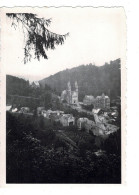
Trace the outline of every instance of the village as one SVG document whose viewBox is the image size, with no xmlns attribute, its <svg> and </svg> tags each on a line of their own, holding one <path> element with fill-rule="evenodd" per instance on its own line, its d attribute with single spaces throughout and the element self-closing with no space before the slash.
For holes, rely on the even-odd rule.
<svg viewBox="0 0 139 195">
<path fill-rule="evenodd" d="M 64 109 L 62 110 L 56 110 L 48 109 L 46 110 L 44 106 L 40 106 L 36 108 L 36 114 L 39 118 L 41 115 L 45 120 L 45 118 L 50 121 L 54 121 L 66 128 L 67 127 L 77 127 L 78 131 L 84 131 L 87 133 L 92 134 L 96 136 L 102 136 L 100 137 L 106 136 L 119 130 L 119 126 L 115 125 L 119 114 L 117 106 L 119 106 L 120 102 L 120 100 L 116 100 L 115 106 L 110 106 L 111 102 L 109 97 L 103 94 L 100 96 L 95 97 L 91 95 L 85 95 L 83 102 L 79 102 L 78 97 L 79 90 L 78 89 L 78 84 L 76 80 L 75 84 L 74 91 L 71 90 L 71 85 L 69 81 L 67 84 L 67 89 L 63 90 L 60 97 L 58 95 L 59 102 L 64 105 L 64 106 L 76 111 L 78 114 L 78 116 L 74 116 L 74 114 L 70 113 L 65 113 Z M 6 106 L 6 111 L 16 114 L 32 115 L 34 114 L 29 107 L 21 107 L 19 110 L 15 105 L 14 108 L 11 104 Z M 40 87 L 38 82 L 33 82 L 32 85 L 33 88 L 37 88 Z M 80 116 L 80 113 L 84 113 L 85 117 Z M 59 131 L 61 130 L 60 128 Z"/>
<path fill-rule="evenodd" d="M 122 90 L 124 64 L 123 55 L 125 51 L 124 43 L 125 31 L 125 14 L 124 10 L 115 8 L 111 9 L 104 8 L 96 9 L 92 7 L 73 9 L 69 7 L 44 9 L 34 8 L 30 8 L 25 9 L 17 8 L 11 12 L 9 7 L 2 10 L 2 17 L 4 22 L 2 34 L 6 32 L 7 37 L 4 40 L 4 53 L 3 58 L 4 69 L 2 73 L 3 104 L 5 113 L 2 118 L 3 126 L 2 124 L 3 133 L 2 144 L 4 144 L 4 166 L 5 171 L 4 176 L 4 183 L 9 184 L 119 184 L 123 183 L 122 172 L 123 137 L 124 129 L 122 118 L 123 112 L 123 88 Z"/>
</svg>

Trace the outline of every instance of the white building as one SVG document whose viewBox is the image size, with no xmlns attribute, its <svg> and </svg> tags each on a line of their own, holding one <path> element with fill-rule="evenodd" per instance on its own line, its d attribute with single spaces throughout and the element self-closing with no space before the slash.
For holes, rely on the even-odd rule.
<svg viewBox="0 0 139 195">
<path fill-rule="evenodd" d="M 77 125 L 79 130 L 81 130 L 85 128 L 85 123 L 87 123 L 88 119 L 89 118 L 79 118 L 77 121 Z"/>
<path fill-rule="evenodd" d="M 64 100 L 69 104 L 72 104 L 77 105 L 78 103 L 78 85 L 76 80 L 75 85 L 75 90 L 73 91 L 71 90 L 71 86 L 70 82 L 68 82 L 67 87 L 67 89 L 63 91 L 62 90 L 61 97 L 61 101 L 65 101 Z"/>
<path fill-rule="evenodd" d="M 39 88 L 40 86 L 39 82 L 38 81 L 34 81 L 31 83 L 31 87 L 34 88 Z"/>
<path fill-rule="evenodd" d="M 6 107 L 6 111 L 10 111 L 12 107 L 12 105 L 7 105 Z"/>
<path fill-rule="evenodd" d="M 18 109 L 17 108 L 13 108 L 12 111 L 13 113 L 18 111 Z"/>
<path fill-rule="evenodd" d="M 95 100 L 94 96 L 90 95 L 85 95 L 84 99 L 83 100 L 83 104 L 86 105 L 90 105 L 94 104 Z"/>
</svg>

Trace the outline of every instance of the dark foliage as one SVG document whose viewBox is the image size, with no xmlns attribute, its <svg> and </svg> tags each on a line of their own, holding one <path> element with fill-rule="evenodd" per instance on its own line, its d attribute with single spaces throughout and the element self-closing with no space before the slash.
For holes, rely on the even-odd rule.
<svg viewBox="0 0 139 195">
<path fill-rule="evenodd" d="M 28 117 L 23 115 L 14 115 L 7 113 L 6 127 L 7 131 L 6 156 L 6 177 L 7 183 L 121 183 L 121 168 L 120 164 L 121 160 L 118 154 L 109 151 L 107 155 L 97 156 L 93 153 L 92 146 L 95 142 L 95 138 L 89 138 L 87 134 L 83 133 L 85 135 L 79 139 L 80 141 L 78 144 L 80 150 L 69 151 L 69 147 L 63 141 L 60 137 L 57 137 L 55 132 L 52 129 L 54 128 L 47 121 L 43 121 L 43 118 L 39 117 L 32 120 L 32 116 Z M 72 136 L 78 134 L 78 131 L 75 129 L 70 129 L 66 132 Z M 90 140 L 87 145 L 84 141 L 89 139 Z M 109 142 L 109 147 L 111 147 L 111 142 Z M 79 134 L 82 135 L 82 132 Z"/>
<path fill-rule="evenodd" d="M 92 110 L 94 107 L 93 103 L 92 105 L 82 105 L 82 108 L 86 110 L 92 111 Z"/>
<path fill-rule="evenodd" d="M 48 59 L 48 57 L 46 53 L 46 50 L 51 49 L 55 49 L 55 45 L 63 44 L 68 34 L 62 35 L 57 34 L 50 31 L 48 28 L 51 22 L 51 19 L 39 18 L 36 14 L 28 13 L 6 13 L 7 17 L 11 18 L 12 22 L 12 27 L 13 25 L 16 30 L 17 26 L 18 25 L 22 24 L 22 29 L 26 40 L 24 50 L 24 63 L 28 63 L 26 62 L 31 61 L 31 58 L 33 58 L 33 56 L 38 59 L 39 61 L 41 56 L 42 57 L 45 59 Z"/>
</svg>

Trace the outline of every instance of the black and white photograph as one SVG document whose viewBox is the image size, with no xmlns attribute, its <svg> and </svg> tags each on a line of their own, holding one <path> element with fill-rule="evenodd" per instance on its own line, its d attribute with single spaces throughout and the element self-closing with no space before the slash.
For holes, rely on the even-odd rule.
<svg viewBox="0 0 139 195">
<path fill-rule="evenodd" d="M 126 37 L 125 30 L 126 26 L 124 9 L 120 7 L 115 8 L 71 7 L 61 7 L 57 8 L 51 7 L 35 8 L 27 7 L 23 8 L 3 8 L 2 12 L 4 21 L 4 45 L 5 55 L 3 55 L 4 68 L 6 76 L 6 184 L 122 184 L 123 155 L 124 151 L 123 133 L 125 130 L 122 124 L 122 106 L 123 101 L 122 72 L 124 66 Z"/>
</svg>

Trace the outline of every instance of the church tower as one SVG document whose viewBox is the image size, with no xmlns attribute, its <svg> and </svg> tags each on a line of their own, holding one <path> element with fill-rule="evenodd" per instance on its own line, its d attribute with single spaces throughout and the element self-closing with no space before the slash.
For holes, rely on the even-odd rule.
<svg viewBox="0 0 139 195">
<path fill-rule="evenodd" d="M 70 104 L 71 102 L 71 87 L 70 80 L 67 85 L 67 103 Z"/>
<path fill-rule="evenodd" d="M 78 84 L 76 80 L 75 83 L 75 91 L 78 92 Z"/>
<path fill-rule="evenodd" d="M 78 102 L 78 84 L 76 80 L 75 82 L 75 86 L 76 98 L 76 105 Z"/>
</svg>

